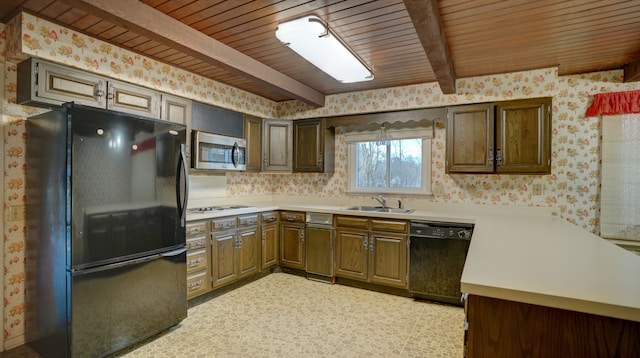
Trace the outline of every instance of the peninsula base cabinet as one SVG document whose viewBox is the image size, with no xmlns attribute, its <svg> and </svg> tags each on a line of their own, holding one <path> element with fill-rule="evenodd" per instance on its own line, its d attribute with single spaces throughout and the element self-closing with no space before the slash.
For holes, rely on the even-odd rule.
<svg viewBox="0 0 640 358">
<path fill-rule="evenodd" d="M 561 309 L 474 295 L 470 295 L 467 300 L 467 314 L 468 330 L 465 336 L 466 356 L 472 358 L 551 357 L 640 357 L 640 322 L 632 321 Z"/>
<path fill-rule="evenodd" d="M 399 220 L 371 219 L 359 217 L 337 216 L 336 221 L 335 276 L 389 286 L 403 288 L 407 288 L 408 244 L 408 231 L 409 225 L 407 221 Z"/>
</svg>

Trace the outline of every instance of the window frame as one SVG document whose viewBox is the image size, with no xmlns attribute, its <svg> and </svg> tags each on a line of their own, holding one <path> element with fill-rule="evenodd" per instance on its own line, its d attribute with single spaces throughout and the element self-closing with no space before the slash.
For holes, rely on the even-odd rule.
<svg viewBox="0 0 640 358">
<path fill-rule="evenodd" d="M 432 135 L 416 134 L 416 131 L 407 130 L 403 131 L 391 131 L 387 130 L 387 140 L 417 139 L 422 139 L 422 181 L 421 188 L 367 188 L 361 189 L 356 187 L 356 171 L 357 167 L 356 162 L 356 146 L 358 142 L 376 141 L 379 132 L 359 133 L 346 143 L 348 145 L 347 154 L 347 172 L 348 176 L 346 193 L 349 195 L 374 194 L 402 195 L 421 196 L 432 196 L 432 181 L 431 174 L 432 152 Z"/>
</svg>

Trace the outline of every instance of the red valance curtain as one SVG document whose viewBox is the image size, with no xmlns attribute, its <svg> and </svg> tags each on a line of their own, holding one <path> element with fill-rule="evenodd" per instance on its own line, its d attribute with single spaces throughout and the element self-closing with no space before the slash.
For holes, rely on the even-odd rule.
<svg viewBox="0 0 640 358">
<path fill-rule="evenodd" d="M 587 117 L 602 115 L 629 114 L 630 113 L 640 113 L 640 90 L 634 90 L 636 91 L 615 92 L 598 94 L 594 95 L 594 100 L 591 106 L 587 109 L 586 114 Z"/>
</svg>

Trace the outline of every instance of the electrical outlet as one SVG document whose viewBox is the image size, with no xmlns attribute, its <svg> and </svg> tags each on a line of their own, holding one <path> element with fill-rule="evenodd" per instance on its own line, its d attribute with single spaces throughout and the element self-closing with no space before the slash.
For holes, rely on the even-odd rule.
<svg viewBox="0 0 640 358">
<path fill-rule="evenodd" d="M 531 184 L 531 190 L 532 200 L 535 201 L 541 201 L 543 200 L 544 190 L 544 184 L 541 182 L 536 182 Z"/>
<path fill-rule="evenodd" d="M 543 195 L 544 187 L 542 183 L 534 183 L 532 186 L 532 195 L 536 196 L 540 196 Z"/>
</svg>

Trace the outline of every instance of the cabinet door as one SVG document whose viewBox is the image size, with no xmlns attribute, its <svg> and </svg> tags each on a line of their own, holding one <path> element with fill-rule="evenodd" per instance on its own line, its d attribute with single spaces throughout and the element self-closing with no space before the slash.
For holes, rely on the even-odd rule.
<svg viewBox="0 0 640 358">
<path fill-rule="evenodd" d="M 292 268 L 305 269 L 306 260 L 305 259 L 305 247 L 304 224 L 297 224 L 281 223 L 280 242 L 280 265 Z"/>
<path fill-rule="evenodd" d="M 180 123 L 189 126 L 191 121 L 191 109 L 192 105 L 190 100 L 180 97 L 164 94 L 161 95 L 161 119 L 167 120 L 176 123 Z"/>
<path fill-rule="evenodd" d="M 369 263 L 370 268 L 369 275 L 369 282 L 404 288 L 407 288 L 407 235 L 400 234 L 378 233 L 373 232 L 370 236 L 369 245 L 370 260 Z"/>
<path fill-rule="evenodd" d="M 339 228 L 336 230 L 335 247 L 335 275 L 341 277 L 365 281 L 368 281 L 368 261 L 369 251 L 368 231 L 353 229 L 347 229 Z"/>
<path fill-rule="evenodd" d="M 263 160 L 262 171 L 291 172 L 292 168 L 292 122 L 283 120 L 265 120 L 263 124 Z"/>
<path fill-rule="evenodd" d="M 244 115 L 244 138 L 246 141 L 246 170 L 249 171 L 259 172 L 261 170 L 262 158 L 262 119 L 248 115 Z"/>
<path fill-rule="evenodd" d="M 107 109 L 111 109 L 124 112 L 155 118 L 160 118 L 160 93 L 152 90 L 132 85 L 122 82 L 110 80 L 108 83 L 107 96 Z"/>
<path fill-rule="evenodd" d="M 102 77 L 69 68 L 31 59 L 31 68 L 36 84 L 33 88 L 35 92 L 32 96 L 34 101 L 58 105 L 63 103 L 72 101 L 84 105 L 101 108 L 106 108 L 107 88 L 106 80 Z"/>
<path fill-rule="evenodd" d="M 231 233 L 216 234 L 218 233 L 212 235 L 212 258 L 211 262 L 212 266 L 213 286 L 215 288 L 232 282 L 236 280 L 238 276 L 237 271 L 237 258 L 238 242 L 236 232 L 229 232 Z"/>
<path fill-rule="evenodd" d="M 550 114 L 551 98 L 540 98 L 499 103 L 496 106 L 496 172 L 504 173 L 550 174 Z"/>
<path fill-rule="evenodd" d="M 238 253 L 238 278 L 242 278 L 257 273 L 260 265 L 258 257 L 259 239 L 258 230 L 256 226 L 251 228 L 243 229 L 238 231 L 239 248 Z"/>
<path fill-rule="evenodd" d="M 161 94 L 161 114 L 160 118 L 171 122 L 183 124 L 187 126 L 186 133 L 186 139 L 187 157 L 189 159 L 191 143 L 191 100 L 180 97 L 165 94 Z"/>
<path fill-rule="evenodd" d="M 261 269 L 263 270 L 277 265 L 278 261 L 279 232 L 279 228 L 277 222 L 272 224 L 264 225 L 262 229 L 261 262 Z"/>
<path fill-rule="evenodd" d="M 293 127 L 293 140 L 294 144 L 293 159 L 293 172 L 314 172 L 333 173 L 334 169 L 335 143 L 335 136 L 333 131 L 326 128 L 326 119 L 294 120 Z"/>
<path fill-rule="evenodd" d="M 308 226 L 306 230 L 307 234 L 306 233 L 307 264 L 306 271 L 310 273 L 326 276 L 333 276 L 333 229 L 331 228 Z"/>
<path fill-rule="evenodd" d="M 446 173 L 486 173 L 495 171 L 493 158 L 494 150 L 494 105 L 490 104 L 477 105 L 460 106 L 448 108 L 447 134 L 446 167 Z"/>
<path fill-rule="evenodd" d="M 323 154 L 322 121 L 317 119 L 311 120 L 301 120 L 295 121 L 293 125 L 294 137 L 293 168 L 294 172 L 323 172 Z"/>
</svg>

